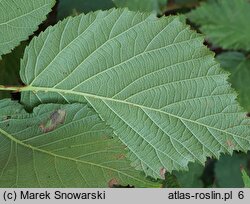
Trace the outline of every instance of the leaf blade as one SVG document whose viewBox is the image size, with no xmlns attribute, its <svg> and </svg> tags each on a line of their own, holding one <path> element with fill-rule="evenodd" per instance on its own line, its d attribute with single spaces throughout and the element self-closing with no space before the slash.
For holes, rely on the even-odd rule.
<svg viewBox="0 0 250 204">
<path fill-rule="evenodd" d="M 227 188 L 233 187 L 242 188 L 244 185 L 241 177 L 241 173 L 240 169 L 247 166 L 247 162 L 248 158 L 247 155 L 239 154 L 235 153 L 231 156 L 228 155 L 224 155 L 216 162 L 214 172 L 215 170 L 216 183 L 218 187 Z"/>
<path fill-rule="evenodd" d="M 22 64 L 21 75 L 22 79 L 27 86 L 22 91 L 22 100 L 27 106 L 54 101 L 67 103 L 78 102 L 88 102 L 113 129 L 120 139 L 130 149 L 130 158 L 136 168 L 143 170 L 148 175 L 160 178 L 161 169 L 165 168 L 169 171 L 187 169 L 188 162 L 197 160 L 204 164 L 207 156 L 219 157 L 222 152 L 232 153 L 233 149 L 245 151 L 249 148 L 248 127 L 249 122 L 235 100 L 236 96 L 227 81 L 227 75 L 214 60 L 213 56 L 203 44 L 203 38 L 191 30 L 176 17 L 158 19 L 153 15 L 136 13 L 125 10 L 118 9 L 71 18 L 50 29 L 30 44 Z M 50 33 L 55 34 L 64 28 L 71 37 L 60 50 L 62 38 L 53 43 L 57 50 L 56 54 L 47 58 L 45 57 L 46 51 L 40 52 L 39 56 L 49 60 L 40 62 L 39 72 L 32 68 L 37 66 L 28 58 L 34 54 L 32 50 L 43 50 L 35 44 L 40 40 L 42 42 L 51 38 Z M 80 19 L 84 23 L 84 28 L 79 34 L 77 31 Z M 234 143 L 233 147 L 227 145 L 229 140 Z M 61 59 L 77 59 L 69 62 Z M 120 25 L 119 20 L 126 23 Z M 64 77 L 63 72 L 68 73 Z"/>
<path fill-rule="evenodd" d="M 152 182 L 148 180 L 138 172 L 130 167 L 130 163 L 125 157 L 126 151 L 119 141 L 110 137 L 112 130 L 99 119 L 96 113 L 85 105 L 76 104 L 68 105 L 58 105 L 52 104 L 42 105 L 35 108 L 32 114 L 26 113 L 22 106 L 18 103 L 3 99 L 0 103 L 0 115 L 1 119 L 0 126 L 1 161 L 0 174 L 1 187 L 9 187 L 13 186 L 18 187 L 112 187 L 110 181 L 115 180 L 112 184 L 126 185 L 131 184 L 140 187 L 159 187 L 159 184 Z M 41 125 L 48 122 L 55 123 L 54 128 L 48 131 L 44 131 Z M 55 121 L 55 113 L 61 113 L 66 112 L 60 117 L 65 117 L 64 121 L 59 118 L 60 124 Z"/>
<path fill-rule="evenodd" d="M 238 100 L 241 105 L 246 111 L 250 112 L 250 97 L 249 99 L 250 91 L 249 86 L 248 86 L 250 74 L 250 68 L 249 70 L 250 64 L 250 60 L 245 57 L 242 53 L 234 52 L 228 52 L 220 54 L 216 57 L 217 61 L 221 63 L 222 68 L 223 68 L 231 73 L 229 77 L 232 84 L 232 87 L 238 92 L 239 96 L 238 95 Z"/>
<path fill-rule="evenodd" d="M 24 0 L 18 1 L 14 0 L 8 1 L 10 0 L 1 0 L 0 5 L 2 12 L 0 12 L 0 56 L 8 53 L 22 41 L 28 39 L 29 35 L 30 35 L 37 29 L 39 24 L 45 20 L 46 16 L 51 10 L 56 1 L 52 0 Z M 36 16 L 34 18 L 34 12 Z"/>
<path fill-rule="evenodd" d="M 201 6 L 196 9 L 192 11 L 188 14 L 188 18 L 192 21 L 196 23 L 201 26 L 200 30 L 207 35 L 208 40 L 212 42 L 212 43 L 225 49 L 231 49 L 236 50 L 241 49 L 250 51 L 248 34 L 250 31 L 250 27 L 248 22 L 250 10 L 250 3 L 246 0 L 223 0 L 219 1 L 213 0 L 206 3 L 201 3 Z"/>
</svg>

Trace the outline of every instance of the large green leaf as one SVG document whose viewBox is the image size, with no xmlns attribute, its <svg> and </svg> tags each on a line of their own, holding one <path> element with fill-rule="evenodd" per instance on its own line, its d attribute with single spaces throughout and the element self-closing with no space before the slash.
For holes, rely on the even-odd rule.
<svg viewBox="0 0 250 204">
<path fill-rule="evenodd" d="M 50 11 L 52 7 L 55 3 L 55 0 L 1 0 L 0 3 L 0 57 L 4 54 L 8 53 L 22 41 L 28 39 L 29 35 L 30 35 L 37 29 L 39 24 L 46 19 L 46 16 Z"/>
<path fill-rule="evenodd" d="M 250 88 L 249 84 L 250 78 L 250 59 L 247 59 L 242 53 L 236 52 L 228 52 L 218 55 L 216 59 L 220 62 L 222 67 L 231 73 L 230 77 L 230 81 L 232 84 L 233 88 L 235 88 L 239 94 L 238 99 L 240 104 L 244 107 L 246 111 L 250 112 Z"/>
<path fill-rule="evenodd" d="M 88 102 L 113 129 L 120 139 L 130 150 L 130 158 L 137 169 L 142 169 L 149 175 L 161 178 L 161 173 L 165 168 L 169 171 L 187 169 L 188 162 L 197 160 L 203 164 L 208 156 L 219 157 L 220 153 L 225 152 L 232 153 L 233 149 L 245 151 L 249 149 L 250 133 L 249 121 L 239 107 L 235 100 L 236 96 L 227 80 L 228 76 L 214 59 L 212 54 L 203 44 L 203 37 L 191 30 L 176 17 L 164 17 L 159 19 L 153 15 L 139 13 L 121 9 L 97 12 L 66 19 L 53 27 L 49 28 L 37 38 L 33 39 L 26 51 L 21 67 L 21 78 L 27 86 L 19 89 L 22 93 L 22 102 L 31 107 L 39 103 L 56 102 Z"/>
<path fill-rule="evenodd" d="M 174 3 L 183 5 L 192 3 L 193 5 L 193 3 L 197 4 L 200 3 L 198 2 L 202 0 L 200 0 L 174 0 Z"/>
<path fill-rule="evenodd" d="M 204 168 L 203 166 L 198 163 L 191 163 L 189 166 L 189 171 L 187 172 L 175 172 L 174 174 L 176 177 L 180 186 L 180 187 L 185 188 L 202 188 L 203 186 L 203 184 L 201 178 Z"/>
<path fill-rule="evenodd" d="M 240 169 L 242 167 L 246 167 L 247 165 L 247 155 L 237 154 L 236 153 L 232 156 L 224 155 L 216 162 L 215 167 L 215 172 L 216 182 L 218 186 L 218 187 L 229 188 L 240 188 L 244 186 L 241 176 L 241 172 Z"/>
<path fill-rule="evenodd" d="M 62 19 L 69 16 L 70 15 L 83 12 L 86 13 L 90 12 L 91 11 L 95 11 L 101 9 L 103 10 L 112 8 L 113 6 L 114 8 L 114 4 L 112 0 L 59 0 L 58 9 L 57 11 L 58 19 Z"/>
<path fill-rule="evenodd" d="M 151 11 L 159 12 L 161 7 L 164 6 L 166 6 L 167 2 L 167 0 L 148 0 L 144 1 L 140 0 L 113 0 L 117 7 L 126 7 L 130 9 L 131 10 L 136 11 L 153 12 Z"/>
<path fill-rule="evenodd" d="M 131 168 L 130 163 L 125 157 L 126 152 L 124 146 L 116 139 L 111 138 L 112 130 L 101 121 L 96 113 L 85 105 L 76 104 L 68 105 L 56 105 L 52 104 L 42 105 L 35 108 L 32 114 L 26 113 L 22 106 L 16 102 L 8 100 L 1 100 L 0 105 L 0 187 L 101 187 L 108 187 L 113 184 L 122 185 L 126 185 L 131 184 L 140 187 L 148 187 L 159 186 L 159 184 L 149 181 L 137 171 Z"/>
<path fill-rule="evenodd" d="M 250 25 L 249 21 L 250 17 L 250 4 L 248 0 L 211 0 L 206 3 L 202 3 L 201 6 L 194 10 L 189 13 L 188 16 L 191 20 L 201 26 L 201 31 L 205 33 L 210 41 L 216 45 L 220 46 L 226 49 L 239 49 L 250 50 L 250 39 L 249 35 L 250 31 Z"/>
</svg>

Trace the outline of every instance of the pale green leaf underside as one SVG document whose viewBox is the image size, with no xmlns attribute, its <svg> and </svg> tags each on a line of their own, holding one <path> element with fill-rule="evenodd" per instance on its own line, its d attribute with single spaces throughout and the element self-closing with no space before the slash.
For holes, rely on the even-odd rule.
<svg viewBox="0 0 250 204">
<path fill-rule="evenodd" d="M 111 138 L 112 130 L 101 121 L 96 113 L 85 105 L 76 104 L 68 105 L 52 105 L 54 104 L 41 105 L 35 108 L 32 114 L 26 113 L 22 106 L 18 103 L 3 99 L 0 103 L 0 146 L 0 187 L 100 187 L 108 187 L 112 184 L 128 185 L 128 184 L 140 187 L 148 187 L 159 186 L 159 184 L 147 181 L 145 177 L 131 167 L 129 161 L 125 158 L 126 152 L 123 145 L 116 139 Z M 41 127 L 47 124 L 47 128 L 55 123 L 49 123 L 52 119 L 59 120 L 56 115 L 59 110 L 64 113 L 65 120 L 61 120 L 62 124 L 58 123 L 54 130 L 46 131 Z"/>
<path fill-rule="evenodd" d="M 0 56 L 4 54 L 8 53 L 22 41 L 28 39 L 29 35 L 30 35 L 37 29 L 39 24 L 46 19 L 46 15 L 50 12 L 52 7 L 55 3 L 55 0 L 1 0 L 0 3 Z"/>
<path fill-rule="evenodd" d="M 130 156 L 134 166 L 152 176 L 159 177 L 163 167 L 169 171 L 187 169 L 188 162 L 198 160 L 203 164 L 208 156 L 213 156 L 218 158 L 221 152 L 232 153 L 233 149 L 246 151 L 249 147 L 250 135 L 249 121 L 241 111 L 235 100 L 236 96 L 227 81 L 227 75 L 214 60 L 213 56 L 203 44 L 203 38 L 179 21 L 178 17 L 170 17 L 158 19 L 153 15 L 142 14 L 123 10 L 109 10 L 111 11 L 98 12 L 67 19 L 53 27 L 48 29 L 37 38 L 33 40 L 27 49 L 21 67 L 21 78 L 28 86 L 22 90 L 22 102 L 31 107 L 39 103 L 56 102 L 83 102 L 88 101 L 104 120 L 114 129 L 115 133 L 130 151 Z"/>
<path fill-rule="evenodd" d="M 238 93 L 238 100 L 241 105 L 246 111 L 250 112 L 250 88 L 249 84 L 250 76 L 250 59 L 246 58 L 242 53 L 236 52 L 228 52 L 220 54 L 216 57 L 217 61 L 221 63 L 221 67 L 230 72 L 231 74 L 229 77 L 232 84 L 232 86 Z"/>
<path fill-rule="evenodd" d="M 210 41 L 214 44 L 222 47 L 226 49 L 237 49 L 250 50 L 250 40 L 249 36 L 250 30 L 250 22 L 249 24 L 250 16 L 250 4 L 248 0 L 212 0 L 206 3 L 202 3 L 201 6 L 194 10 L 189 13 L 188 16 L 190 20 L 196 23 L 201 26 L 201 31 L 205 33 Z"/>
<path fill-rule="evenodd" d="M 228 52 L 224 52 L 216 56 L 216 59 L 220 64 L 222 68 L 230 72 L 231 73 L 235 72 L 237 70 L 237 66 L 246 59 L 245 55 L 243 53 L 235 51 L 226 51 Z"/>
<path fill-rule="evenodd" d="M 117 5 L 115 6 L 123 8 L 126 7 L 130 9 L 130 10 L 137 11 L 152 12 L 152 11 L 156 12 L 160 11 L 160 7 L 165 5 L 167 4 L 167 0 L 148 0 L 144 1 L 140 0 L 113 0 L 113 2 Z"/>
</svg>

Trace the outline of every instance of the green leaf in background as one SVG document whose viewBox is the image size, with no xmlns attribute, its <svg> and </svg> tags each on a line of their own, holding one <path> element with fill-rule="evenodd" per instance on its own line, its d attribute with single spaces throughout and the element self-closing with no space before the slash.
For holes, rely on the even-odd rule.
<svg viewBox="0 0 250 204">
<path fill-rule="evenodd" d="M 87 13 L 91 11 L 94 11 L 102 9 L 102 10 L 109 9 L 115 6 L 112 0 L 59 0 L 57 15 L 59 20 L 69 16 L 84 12 L 85 13 Z"/>
<path fill-rule="evenodd" d="M 242 178 L 244 183 L 244 187 L 246 188 L 250 188 L 250 179 L 245 170 L 244 169 L 240 172 L 242 173 Z"/>
<path fill-rule="evenodd" d="M 183 14 L 187 13 L 191 9 L 197 6 L 198 5 L 199 5 L 200 0 L 171 0 L 173 1 L 169 1 L 169 2 L 166 9 L 165 8 L 166 14 L 174 14 L 172 13 L 179 14 Z M 186 19 L 185 20 L 186 22 Z"/>
<path fill-rule="evenodd" d="M 130 184 L 139 187 L 152 187 L 161 185 L 147 180 L 144 176 L 130 166 L 130 162 L 125 157 L 126 153 L 125 148 L 117 139 L 111 138 L 112 130 L 101 121 L 96 113 L 85 105 L 80 104 L 62 105 L 46 104 L 35 108 L 32 114 L 26 113 L 22 106 L 16 102 L 8 100 L 2 100 L 0 103 L 0 142 L 1 146 L 0 151 L 0 187 L 47 187 L 108 187 L 114 185 L 126 185 Z"/>
<path fill-rule="evenodd" d="M 167 172 L 166 171 L 165 178 L 163 186 L 165 188 L 180 188 L 180 186 L 176 177 L 174 174 Z"/>
<path fill-rule="evenodd" d="M 198 2 L 202 0 L 174 0 L 174 3 L 184 5 L 192 3 L 192 4 L 195 3 L 200 3 Z"/>
<path fill-rule="evenodd" d="M 28 39 L 29 35 L 31 35 L 46 18 L 46 16 L 51 10 L 51 9 L 55 3 L 55 0 L 1 0 L 0 3 L 0 59 L 2 55 L 8 53 L 22 41 Z"/>
<path fill-rule="evenodd" d="M 27 44 L 28 43 L 24 42 L 23 43 L 14 49 L 13 52 L 3 56 L 2 60 L 0 60 L 0 84 L 11 85 L 19 85 L 20 81 L 19 71 L 20 67 L 20 60 L 23 55 L 25 47 Z M 10 97 L 10 93 L 4 92 L 0 92 L 0 99 Z"/>
<path fill-rule="evenodd" d="M 226 52 L 221 54 L 216 57 L 217 61 L 221 63 L 221 67 L 223 68 L 231 73 L 230 78 L 230 82 L 232 83 L 232 87 L 235 88 L 239 95 L 238 98 L 239 103 L 244 107 L 246 111 L 250 112 L 250 88 L 249 84 L 250 76 L 250 59 L 247 59 L 242 53 L 236 52 Z"/>
<path fill-rule="evenodd" d="M 219 160 L 216 162 L 215 167 L 215 172 L 216 182 L 218 186 L 218 187 L 229 188 L 240 188 L 244 186 L 242 181 L 241 174 L 241 170 L 240 172 L 241 167 L 246 167 L 247 163 L 248 160 L 247 155 L 234 153 L 233 156 L 225 155 L 221 156 Z"/>
<path fill-rule="evenodd" d="M 66 19 L 55 26 L 49 28 L 32 41 L 26 50 L 21 65 L 21 79 L 27 86 L 19 89 L 22 93 L 22 102 L 31 108 L 39 103 L 58 102 L 63 103 L 88 102 L 113 129 L 115 133 L 130 151 L 130 158 L 136 168 L 142 170 L 148 175 L 160 178 L 163 169 L 169 171 L 186 169 L 189 162 L 194 161 L 205 162 L 208 157 L 218 157 L 222 152 L 232 153 L 234 149 L 245 151 L 249 150 L 250 134 L 250 121 L 241 110 L 235 99 L 236 95 L 227 81 L 228 76 L 214 59 L 213 55 L 203 44 L 203 37 L 193 31 L 176 17 L 165 17 L 158 19 L 155 15 L 144 14 L 121 9 L 114 9 L 107 11 L 101 11 Z"/>
<path fill-rule="evenodd" d="M 188 172 L 174 172 L 174 174 L 176 177 L 180 186 L 180 187 L 185 188 L 202 188 L 203 186 L 203 184 L 201 178 L 204 168 L 201 164 L 197 163 L 190 163 Z"/>
<path fill-rule="evenodd" d="M 152 12 L 152 11 L 156 12 L 160 12 L 161 8 L 162 7 L 167 5 L 167 0 L 132 0 L 113 0 L 117 7 L 121 7 L 122 8 L 126 7 L 130 9 L 131 10 L 135 11 Z"/>
<path fill-rule="evenodd" d="M 244 54 L 240 52 L 232 51 L 227 51 L 229 52 L 224 52 L 216 56 L 216 60 L 220 63 L 222 68 L 232 73 L 236 70 L 237 70 L 237 66 L 243 61 L 247 59 L 246 58 Z"/>
<path fill-rule="evenodd" d="M 200 30 L 207 35 L 207 37 L 212 43 L 225 49 L 236 49 L 250 50 L 250 40 L 249 36 L 250 30 L 250 25 L 249 21 L 250 17 L 250 4 L 248 0 L 211 0 L 206 3 L 202 3 L 201 6 L 194 10 L 189 13 L 188 16 L 190 20 L 201 26 Z"/>
</svg>

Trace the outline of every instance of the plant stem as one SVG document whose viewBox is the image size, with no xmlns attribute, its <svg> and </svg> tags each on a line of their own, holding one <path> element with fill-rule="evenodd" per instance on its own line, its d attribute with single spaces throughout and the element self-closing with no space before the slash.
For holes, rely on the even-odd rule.
<svg viewBox="0 0 250 204">
<path fill-rule="evenodd" d="M 19 86 L 21 87 L 11 86 L 6 86 L 0 85 L 0 91 L 13 91 L 18 92 L 23 88 L 25 87 L 23 87 Z"/>
</svg>

